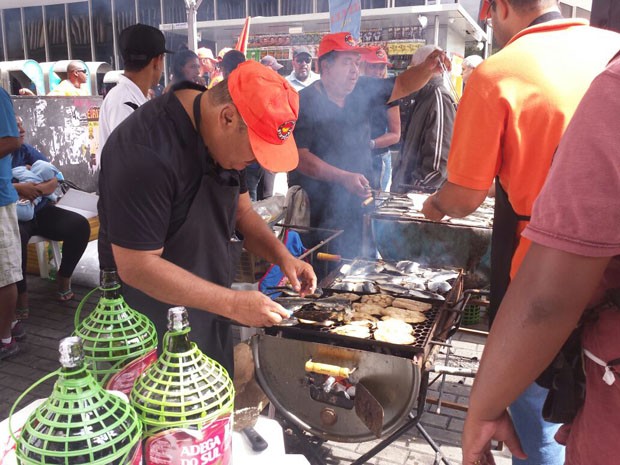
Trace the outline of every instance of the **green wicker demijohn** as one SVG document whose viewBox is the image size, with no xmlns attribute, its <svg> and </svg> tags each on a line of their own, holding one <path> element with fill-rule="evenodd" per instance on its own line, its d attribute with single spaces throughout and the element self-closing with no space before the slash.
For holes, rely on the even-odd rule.
<svg viewBox="0 0 620 465">
<path fill-rule="evenodd" d="M 38 384 L 55 375 L 59 376 L 48 399 L 30 415 L 17 441 L 16 452 L 18 465 L 49 465 L 53 464 L 70 465 L 127 465 L 140 464 L 142 459 L 141 444 L 142 426 L 134 410 L 127 402 L 103 389 L 85 367 L 81 341 L 76 337 L 69 337 L 60 341 L 60 360 L 62 368 L 42 379 Z M 15 405 L 24 397 L 25 392 Z"/>
<path fill-rule="evenodd" d="M 192 458 L 202 464 L 217 463 L 223 465 L 229 463 L 232 437 L 232 416 L 234 405 L 234 387 L 227 371 L 217 362 L 209 358 L 198 349 L 195 343 L 190 343 L 188 337 L 190 330 L 187 311 L 183 306 L 168 309 L 168 331 L 164 336 L 163 351 L 158 360 L 145 371 L 136 382 L 130 396 L 130 400 L 143 424 L 146 440 L 145 453 L 146 464 L 151 463 L 149 459 L 154 455 L 161 454 L 164 446 L 168 457 L 174 458 L 170 463 L 193 463 Z M 188 429 L 195 430 L 193 434 L 184 436 L 181 432 Z"/>
<path fill-rule="evenodd" d="M 116 270 L 106 269 L 101 271 L 101 284 L 99 288 L 102 294 L 95 309 L 80 323 L 80 315 L 82 308 L 94 290 L 83 298 L 75 314 L 75 335 L 82 339 L 86 361 L 93 376 L 107 389 L 119 390 L 129 395 L 136 378 L 152 363 L 156 360 L 157 334 L 154 324 L 145 316 L 129 307 L 120 293 L 120 281 Z"/>
</svg>

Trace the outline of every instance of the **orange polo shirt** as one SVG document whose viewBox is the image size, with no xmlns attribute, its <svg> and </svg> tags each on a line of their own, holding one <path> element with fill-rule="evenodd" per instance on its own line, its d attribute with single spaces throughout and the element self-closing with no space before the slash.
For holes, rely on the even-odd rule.
<svg viewBox="0 0 620 465">
<path fill-rule="evenodd" d="M 515 211 L 520 215 L 530 216 L 533 204 L 545 181 L 556 147 L 579 102 L 593 80 L 620 49 L 620 34 L 591 27 L 585 21 L 561 19 L 526 28 L 514 36 L 504 49 L 489 58 L 476 69 L 469 80 L 457 112 L 451 148 L 448 159 L 448 181 L 470 189 L 487 190 L 497 174 Z M 519 237 L 526 224 L 522 222 L 519 232 L 518 245 L 513 257 L 511 275 L 515 274 L 530 244 L 529 240 Z"/>
</svg>

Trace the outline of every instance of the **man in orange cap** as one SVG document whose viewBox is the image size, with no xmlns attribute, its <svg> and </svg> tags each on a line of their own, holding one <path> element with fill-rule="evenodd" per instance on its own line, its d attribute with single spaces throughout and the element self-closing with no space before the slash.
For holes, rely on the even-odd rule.
<svg viewBox="0 0 620 465">
<path fill-rule="evenodd" d="M 102 267 L 116 267 L 124 284 L 123 293 L 128 303 L 153 320 L 161 337 L 166 329 L 166 307 L 180 304 L 189 308 L 192 325 L 201 336 L 197 343 L 202 350 L 232 371 L 232 337 L 229 320 L 256 327 L 277 324 L 287 314 L 283 308 L 258 291 L 230 291 L 242 245 L 248 251 L 279 265 L 295 289 L 304 294 L 315 290 L 316 277 L 310 265 L 293 257 L 252 208 L 245 184 L 245 167 L 255 161 L 272 171 L 289 171 L 297 165 L 298 155 L 292 132 L 297 120 L 299 104 L 298 95 L 285 79 L 255 61 L 243 62 L 221 83 L 204 93 L 191 83 L 141 106 L 111 134 L 103 150 L 99 187 L 100 193 L 99 213 L 101 226 L 99 240 L 100 263 Z"/>
<path fill-rule="evenodd" d="M 300 116 L 295 131 L 295 136 L 299 149 L 299 167 L 290 179 L 290 185 L 298 184 L 307 192 L 310 200 L 311 226 L 345 230 L 336 243 L 336 251 L 348 257 L 358 256 L 361 252 L 362 220 L 362 201 L 371 195 L 369 181 L 372 171 L 371 150 L 376 144 L 370 133 L 370 117 L 372 109 L 403 97 L 422 87 L 440 67 L 439 60 L 443 60 L 448 68 L 450 63 L 442 52 L 437 50 L 422 63 L 407 70 L 395 78 L 379 79 L 360 76 L 361 54 L 367 50 L 359 47 L 349 32 L 326 34 L 320 42 L 318 53 L 320 80 L 300 91 Z"/>
</svg>

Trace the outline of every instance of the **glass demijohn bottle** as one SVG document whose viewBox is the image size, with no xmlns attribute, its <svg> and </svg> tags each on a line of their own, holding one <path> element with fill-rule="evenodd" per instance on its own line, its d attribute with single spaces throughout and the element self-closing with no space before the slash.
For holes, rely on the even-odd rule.
<svg viewBox="0 0 620 465">
<path fill-rule="evenodd" d="M 190 328 L 187 311 L 184 307 L 170 308 L 168 315 L 168 331 L 164 337 L 162 355 L 137 380 L 131 393 L 130 400 L 144 425 L 145 449 L 145 461 L 147 465 L 209 465 L 213 464 L 224 465 L 231 463 L 232 441 L 232 419 L 234 399 L 234 386 L 226 370 L 217 362 L 207 357 L 189 339 Z"/>
</svg>

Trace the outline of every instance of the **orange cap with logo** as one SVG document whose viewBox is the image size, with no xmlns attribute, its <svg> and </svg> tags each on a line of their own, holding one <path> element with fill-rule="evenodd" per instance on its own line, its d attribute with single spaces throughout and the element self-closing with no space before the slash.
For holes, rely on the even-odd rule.
<svg viewBox="0 0 620 465">
<path fill-rule="evenodd" d="M 392 63 L 388 59 L 388 55 L 382 47 L 378 46 L 371 46 L 366 49 L 366 52 L 362 54 L 362 60 L 370 64 L 384 64 L 388 66 L 388 67 L 392 67 Z"/>
<path fill-rule="evenodd" d="M 228 77 L 228 87 L 232 100 L 248 128 L 249 139 L 254 154 L 259 164 L 270 171 L 277 172 L 289 171 L 295 169 L 298 163 L 298 153 L 293 134 L 299 111 L 299 97 L 288 81 L 269 68 L 251 59 L 240 64 Z"/>
<path fill-rule="evenodd" d="M 332 51 L 343 52 L 352 52 L 365 53 L 368 49 L 358 46 L 357 42 L 349 32 L 339 32 L 337 33 L 332 33 L 324 35 L 319 45 L 318 56 L 319 58 L 324 55 Z"/>
</svg>

